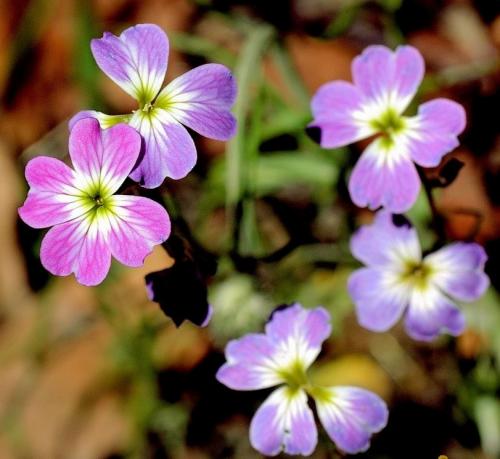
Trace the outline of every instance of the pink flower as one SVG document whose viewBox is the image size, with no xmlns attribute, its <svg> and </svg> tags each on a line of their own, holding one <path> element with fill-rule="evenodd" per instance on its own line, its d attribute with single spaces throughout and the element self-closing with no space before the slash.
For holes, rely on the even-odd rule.
<svg viewBox="0 0 500 459">
<path fill-rule="evenodd" d="M 40 255 L 43 266 L 54 275 L 65 276 L 75 272 L 76 280 L 85 285 L 96 285 L 103 281 L 109 271 L 112 255 L 120 262 L 128 266 L 136 267 L 141 265 L 154 246 L 166 240 L 170 232 L 170 220 L 164 208 L 150 199 L 137 196 L 114 195 L 137 162 L 141 146 L 141 138 L 134 129 L 122 123 L 103 131 L 97 120 L 89 118 L 76 123 L 69 137 L 69 152 L 74 166 L 74 170 L 59 160 L 48 157 L 37 157 L 27 164 L 25 174 L 30 187 L 27 199 L 19 211 L 20 218 L 34 228 L 52 227 L 42 241 Z"/>
</svg>

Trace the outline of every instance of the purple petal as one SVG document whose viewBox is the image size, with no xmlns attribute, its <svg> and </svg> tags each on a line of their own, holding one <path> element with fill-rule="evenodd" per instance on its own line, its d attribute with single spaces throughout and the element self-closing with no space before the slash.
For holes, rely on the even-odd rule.
<svg viewBox="0 0 500 459">
<path fill-rule="evenodd" d="M 325 389 L 321 392 L 321 397 L 316 398 L 318 415 L 322 424 L 330 437 L 340 449 L 350 454 L 354 454 L 365 451 L 369 448 L 372 434 L 380 431 L 386 426 L 388 419 L 388 412 L 386 404 L 380 397 L 369 391 L 361 388 L 344 386 Z"/>
<path fill-rule="evenodd" d="M 111 254 L 109 246 L 98 226 L 99 216 L 92 220 L 85 217 L 55 226 L 48 231 L 41 244 L 40 256 L 42 264 L 48 271 L 55 275 L 64 276 L 75 273 L 77 281 L 84 285 L 96 285 L 103 281 L 109 271 L 111 260 Z"/>
<path fill-rule="evenodd" d="M 409 301 L 409 296 L 406 289 L 392 285 L 387 280 L 387 273 L 379 269 L 369 268 L 363 268 L 354 272 L 350 277 L 348 283 L 348 291 L 356 307 L 356 312 L 359 324 L 370 330 L 378 332 L 388 331 L 400 318 Z"/>
<path fill-rule="evenodd" d="M 416 200 L 420 189 L 420 180 L 414 164 L 397 142 L 389 146 L 384 143 L 384 139 L 378 138 L 371 143 L 363 153 L 354 168 L 349 181 L 349 190 L 352 200 L 357 206 L 375 209 L 382 206 L 394 213 L 403 213 L 412 207 Z"/>
<path fill-rule="evenodd" d="M 463 331 L 465 327 L 465 320 L 463 315 L 454 304 L 450 302 L 447 298 L 434 287 L 430 287 L 425 290 L 420 290 L 414 289 L 406 317 L 405 323 L 408 334 L 415 339 L 425 341 L 432 341 L 441 334 L 448 333 L 454 336 L 460 335 Z"/>
<path fill-rule="evenodd" d="M 352 74 L 354 83 L 368 99 L 384 102 L 388 101 L 389 95 L 392 89 L 393 78 L 395 67 L 395 62 L 392 51 L 388 47 L 377 45 L 367 47 L 359 56 L 352 61 Z"/>
<path fill-rule="evenodd" d="M 124 265 L 134 267 L 143 266 L 145 257 L 151 253 L 155 245 L 160 244 L 166 240 L 170 233 L 170 220 L 166 211 L 162 206 L 148 198 L 136 196 L 123 196 L 117 195 L 112 197 L 109 203 L 111 211 L 106 213 L 110 224 L 109 243 L 112 255 Z"/>
<path fill-rule="evenodd" d="M 250 440 L 253 447 L 261 453 L 268 456 L 274 456 L 283 451 L 288 454 L 309 456 L 314 450 L 317 443 L 317 431 L 313 414 L 307 403 L 307 395 L 301 390 L 294 391 L 285 387 L 276 390 L 270 395 L 257 411 L 252 420 L 250 428 Z"/>
<path fill-rule="evenodd" d="M 320 143 L 323 148 L 335 148 L 346 145 L 367 137 L 374 133 L 374 130 L 360 124 L 355 118 L 355 113 L 363 110 L 363 97 L 358 88 L 350 83 L 341 81 L 334 81 L 321 86 L 312 99 L 311 106 L 314 119 L 310 126 L 320 128 L 321 132 Z"/>
<path fill-rule="evenodd" d="M 132 115 L 131 114 L 123 115 L 108 115 L 101 112 L 96 111 L 92 110 L 88 110 L 84 111 L 80 111 L 70 119 L 68 123 L 70 132 L 77 122 L 83 119 L 89 118 L 93 118 L 98 120 L 100 125 L 102 129 L 106 129 L 117 124 L 122 123 L 127 123 L 130 119 Z"/>
<path fill-rule="evenodd" d="M 226 357 L 227 361 L 218 371 L 216 377 L 218 381 L 234 390 L 253 390 L 275 386 L 284 381 L 279 374 L 280 362 L 276 361 L 277 350 L 275 344 L 266 336 L 262 334 L 249 334 L 239 339 L 230 341 L 226 347 Z"/>
<path fill-rule="evenodd" d="M 484 294 L 489 285 L 489 278 L 484 272 L 484 266 L 488 257 L 482 246 L 472 243 L 456 242 L 445 247 L 427 256 L 425 259 L 430 265 L 433 271 L 433 280 L 437 286 L 450 296 L 462 301 L 472 301 L 477 299 Z"/>
<path fill-rule="evenodd" d="M 142 104 L 150 103 L 158 93 L 163 82 L 166 72 L 169 48 L 168 38 L 161 28 L 152 24 L 140 24 L 126 29 L 119 37 L 106 32 L 101 39 L 95 39 L 91 41 L 91 47 L 95 60 L 102 71 L 128 93 Z"/>
<path fill-rule="evenodd" d="M 93 188 L 100 184 L 101 190 L 105 190 L 106 195 L 111 195 L 117 190 L 129 174 L 136 162 L 141 149 L 141 140 L 139 134 L 132 128 L 124 124 L 120 124 L 105 130 L 101 129 L 97 120 L 92 118 L 87 118 L 79 121 L 75 124 L 70 134 L 69 143 L 69 152 L 76 171 L 86 181 L 85 186 Z"/>
<path fill-rule="evenodd" d="M 298 303 L 287 308 L 275 312 L 272 317 L 270 322 L 266 325 L 266 334 L 272 342 L 277 344 L 283 352 L 283 356 L 279 359 L 285 364 L 285 360 L 295 361 L 301 361 L 306 368 L 315 360 L 321 349 L 323 341 L 328 338 L 331 333 L 330 316 L 328 312 L 323 308 L 319 307 L 312 309 L 305 309 Z"/>
<path fill-rule="evenodd" d="M 424 167 L 434 167 L 439 165 L 443 156 L 457 147 L 459 144 L 457 137 L 464 129 L 466 124 L 466 116 L 464 108 L 459 104 L 453 101 L 445 99 L 436 99 L 421 105 L 417 116 L 413 118 L 408 119 L 409 127 L 404 134 L 408 139 L 408 146 L 413 160 L 418 164 Z"/>
<path fill-rule="evenodd" d="M 401 259 L 421 261 L 421 250 L 418 236 L 414 228 L 406 225 L 398 226 L 394 225 L 392 215 L 386 211 L 379 211 L 376 215 L 374 221 L 371 225 L 365 225 L 358 229 L 351 239 L 350 244 L 350 248 L 353 256 L 365 264 L 371 266 L 391 266 L 396 262 Z"/>
<path fill-rule="evenodd" d="M 391 88 L 394 92 L 393 100 L 397 100 L 398 112 L 403 112 L 415 95 L 423 79 L 425 71 L 425 64 L 421 54 L 416 48 L 407 45 L 398 47 L 395 52 L 395 71 Z"/>
<path fill-rule="evenodd" d="M 195 68 L 182 75 L 171 82 L 162 90 L 155 102 L 155 106 L 165 109 L 178 121 L 204 136 L 219 140 L 227 140 L 234 135 L 236 128 L 236 121 L 230 110 L 234 102 L 237 91 L 236 82 L 230 70 L 221 64 L 207 64 Z"/>
<path fill-rule="evenodd" d="M 161 185 L 166 177 L 177 179 L 183 178 L 189 173 L 196 163 L 197 157 L 195 144 L 186 129 L 165 111 L 161 109 L 155 109 L 155 114 L 148 117 L 137 112 L 129 123 L 140 132 L 144 140 L 143 155 L 138 165 L 130 174 L 131 178 L 147 188 L 155 188 Z"/>
<path fill-rule="evenodd" d="M 383 46 L 376 45 L 367 47 L 362 54 L 353 59 L 352 70 L 354 84 L 359 88 L 367 100 L 371 101 L 372 109 L 381 114 L 389 108 L 394 108 L 399 115 L 404 111 L 415 94 L 424 74 L 424 63 L 420 54 L 416 49 L 409 46 L 401 46 L 394 52 Z"/>
</svg>

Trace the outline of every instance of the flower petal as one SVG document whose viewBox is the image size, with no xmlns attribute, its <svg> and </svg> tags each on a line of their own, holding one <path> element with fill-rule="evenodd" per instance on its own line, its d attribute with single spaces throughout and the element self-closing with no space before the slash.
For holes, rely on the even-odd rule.
<svg viewBox="0 0 500 459">
<path fill-rule="evenodd" d="M 460 310 L 437 289 L 432 286 L 424 290 L 420 289 L 413 289 L 405 323 L 408 334 L 415 339 L 425 341 L 432 341 L 441 334 L 448 333 L 454 336 L 460 335 L 463 331 L 465 327 L 465 320 L 463 315 Z"/>
<path fill-rule="evenodd" d="M 355 58 L 352 63 L 352 74 L 354 83 L 362 92 L 366 97 L 374 101 L 386 102 L 387 104 L 392 87 L 395 64 L 392 51 L 387 47 L 379 45 L 373 45 L 364 49 L 362 53 Z"/>
<path fill-rule="evenodd" d="M 405 146 L 399 142 L 389 143 L 383 138 L 377 138 L 369 145 L 363 153 L 355 166 L 349 181 L 349 190 L 352 200 L 357 206 L 375 209 L 382 206 L 394 213 L 402 213 L 410 209 L 417 199 L 420 187 L 420 179 L 413 163 L 407 154 Z"/>
<path fill-rule="evenodd" d="M 348 281 L 348 291 L 356 307 L 356 312 L 359 324 L 370 330 L 378 332 L 388 331 L 400 318 L 409 301 L 409 296 L 404 286 L 399 286 L 394 282 L 395 278 L 379 269 L 369 268 L 363 268 L 354 272 L 350 277 Z"/>
<path fill-rule="evenodd" d="M 275 456 L 283 450 L 286 454 L 309 456 L 314 450 L 317 443 L 317 431 L 313 414 L 307 403 L 307 395 L 301 390 L 294 391 L 284 386 L 274 391 L 258 409 L 252 420 L 250 428 L 250 440 L 253 447 L 264 455 Z"/>
<path fill-rule="evenodd" d="M 218 371 L 216 377 L 218 381 L 235 390 L 254 390 L 264 388 L 271 387 L 284 382 L 283 378 L 279 375 L 280 362 L 276 361 L 277 350 L 275 344 L 266 336 L 262 334 L 249 334 L 237 340 L 230 341 L 226 347 L 225 353 L 227 361 Z"/>
<path fill-rule="evenodd" d="M 421 259 L 421 249 L 420 244 L 416 230 L 412 227 L 407 225 L 396 226 L 393 221 L 393 215 L 389 212 L 383 210 L 376 213 L 374 221 L 371 225 L 364 225 L 358 229 L 351 239 L 350 244 L 351 251 L 355 258 L 367 265 L 372 266 L 395 266 L 401 259 L 419 262 Z"/>
<path fill-rule="evenodd" d="M 41 244 L 40 256 L 42 264 L 48 271 L 55 275 L 64 276 L 75 273 L 77 281 L 84 285 L 96 285 L 103 281 L 109 271 L 111 260 L 111 252 L 105 237 L 99 228 L 99 216 L 93 219 L 83 216 L 83 217 L 55 226 L 48 231 Z"/>
<path fill-rule="evenodd" d="M 119 187 L 129 174 L 136 162 L 141 148 L 141 139 L 138 133 L 131 127 L 124 124 L 117 125 L 105 130 L 101 129 L 97 120 L 93 118 L 86 118 L 77 122 L 70 133 L 69 144 L 69 152 L 76 171 L 82 181 L 80 187 L 89 191 L 100 189 L 107 196 L 112 195 Z"/>
<path fill-rule="evenodd" d="M 421 54 L 417 49 L 411 46 L 406 45 L 397 47 L 394 55 L 395 63 L 394 73 L 392 87 L 393 94 L 391 103 L 399 113 L 403 112 L 415 95 L 423 79 L 425 71 L 425 64 Z"/>
<path fill-rule="evenodd" d="M 142 158 L 137 166 L 130 174 L 131 178 L 147 188 L 155 188 L 161 185 L 166 177 L 177 179 L 185 177 L 195 165 L 197 157 L 195 144 L 186 129 L 164 110 L 160 109 L 154 109 L 154 114 L 148 116 L 137 111 L 129 124 L 137 129 L 144 139 L 144 149 Z"/>
<path fill-rule="evenodd" d="M 77 181 L 74 171 L 61 161 L 51 157 L 37 157 L 28 162 L 25 172 L 26 178 L 31 188 L 24 204 L 19 210 L 19 214 L 25 223 L 35 228 L 42 228 L 47 227 L 70 220 L 83 214 L 89 209 L 81 199 L 82 192 L 75 187 Z"/>
<path fill-rule="evenodd" d="M 418 116 L 407 119 L 408 127 L 401 135 L 408 138 L 407 144 L 413 160 L 418 164 L 424 167 L 436 167 L 440 162 L 444 155 L 456 148 L 459 144 L 457 137 L 464 129 L 466 124 L 466 116 L 464 108 L 459 104 L 453 101 L 445 99 L 435 99 L 420 106 Z"/>
<path fill-rule="evenodd" d="M 63 162 L 54 158 L 41 156 L 32 159 L 26 164 L 25 174 L 28 184 L 32 190 L 75 195 L 81 195 L 80 191 L 75 187 L 76 177 L 74 171 Z"/>
<path fill-rule="evenodd" d="M 319 307 L 312 309 L 303 308 L 300 304 L 295 304 L 291 306 L 275 312 L 270 321 L 266 326 L 266 334 L 272 342 L 276 344 L 280 350 L 280 356 L 279 361 L 282 367 L 286 367 L 290 363 L 298 361 L 302 362 L 305 368 L 309 367 L 319 354 L 323 341 L 328 338 L 331 333 L 330 316 L 328 312 L 323 308 Z"/>
<path fill-rule="evenodd" d="M 23 205 L 19 210 L 19 214 L 22 220 L 30 226 L 34 228 L 44 228 L 59 224 L 80 217 L 91 209 L 93 205 L 90 201 L 86 201 L 76 196 L 65 194 L 59 194 L 50 192 L 34 190 L 30 190 L 26 199 Z"/>
<path fill-rule="evenodd" d="M 133 114 L 115 115 L 108 115 L 101 112 L 96 111 L 92 110 L 84 110 L 86 111 L 81 111 L 72 117 L 68 123 L 70 132 L 72 130 L 76 123 L 82 119 L 89 118 L 94 118 L 98 120 L 100 125 L 102 129 L 106 129 L 120 123 L 128 123 Z"/>
<path fill-rule="evenodd" d="M 325 148 L 335 148 L 347 145 L 361 139 L 366 138 L 375 133 L 375 129 L 367 122 L 361 123 L 356 118 L 356 114 L 363 110 L 363 96 L 358 88 L 351 83 L 340 81 L 334 81 L 321 86 L 312 99 L 311 106 L 314 119 L 310 126 L 319 128 L 321 130 L 320 141 L 320 145 Z"/>
<path fill-rule="evenodd" d="M 456 242 L 445 247 L 427 256 L 425 259 L 429 264 L 433 272 L 432 280 L 437 286 L 447 294 L 452 297 L 462 301 L 472 301 L 478 299 L 485 292 L 489 285 L 489 278 L 484 272 L 484 268 L 487 258 L 486 253 L 482 246 L 472 243 Z"/>
<path fill-rule="evenodd" d="M 340 449 L 350 454 L 354 454 L 365 451 L 369 448 L 372 434 L 380 431 L 386 426 L 388 419 L 388 410 L 384 401 L 375 394 L 367 390 L 355 387 L 342 386 L 322 389 L 320 397 L 315 397 L 318 415 L 322 424 L 330 437 Z"/>
<path fill-rule="evenodd" d="M 353 59 L 352 70 L 354 84 L 359 88 L 369 103 L 369 108 L 365 107 L 364 111 L 372 114 L 371 118 L 376 119 L 390 108 L 394 109 L 400 115 L 406 108 L 415 94 L 424 74 L 424 62 L 418 50 L 409 46 L 401 46 L 394 52 L 385 46 L 376 45 L 367 47 L 362 54 Z"/>
<path fill-rule="evenodd" d="M 127 266 L 136 267 L 143 265 L 145 257 L 151 253 L 155 245 L 160 244 L 167 239 L 170 233 L 170 220 L 166 211 L 162 206 L 150 199 L 137 196 L 116 195 L 109 199 L 110 210 L 105 213 L 109 221 L 110 230 L 109 241 L 112 255 L 120 262 Z"/>
<path fill-rule="evenodd" d="M 229 111 L 233 104 L 237 93 L 236 81 L 228 68 L 219 64 L 205 64 L 189 71 L 170 82 L 161 92 L 155 102 L 155 106 L 166 110 L 178 121 L 204 136 L 219 140 L 227 140 L 234 135 L 236 128 L 236 121 L 233 115 Z"/>
<path fill-rule="evenodd" d="M 91 41 L 91 47 L 94 58 L 102 71 L 129 94 L 143 104 L 151 102 L 158 93 L 161 87 L 166 73 L 169 48 L 168 38 L 161 28 L 152 24 L 140 24 L 126 29 L 119 37 L 106 32 L 101 39 L 95 39 Z"/>
</svg>

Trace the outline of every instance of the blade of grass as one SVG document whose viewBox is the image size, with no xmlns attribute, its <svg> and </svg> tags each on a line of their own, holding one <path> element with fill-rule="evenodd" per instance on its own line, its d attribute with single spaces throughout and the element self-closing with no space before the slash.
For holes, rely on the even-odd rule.
<svg viewBox="0 0 500 459">
<path fill-rule="evenodd" d="M 235 76 L 238 83 L 239 93 L 234 108 L 234 112 L 237 122 L 237 131 L 234 137 L 228 144 L 226 152 L 227 171 L 226 178 L 226 203 L 228 234 L 234 234 L 234 227 L 235 205 L 240 198 L 243 188 L 243 182 L 245 178 L 243 174 L 243 168 L 246 148 L 247 116 L 256 85 L 260 75 L 261 61 L 273 34 L 273 29 L 267 25 L 257 25 L 250 33 L 241 53 L 235 69 Z M 230 243 L 233 245 L 238 242 L 234 240 Z"/>
</svg>

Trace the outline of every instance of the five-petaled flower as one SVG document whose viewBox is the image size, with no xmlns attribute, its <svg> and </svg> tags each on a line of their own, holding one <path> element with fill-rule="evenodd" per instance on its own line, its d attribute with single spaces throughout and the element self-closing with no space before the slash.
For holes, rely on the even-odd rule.
<svg viewBox="0 0 500 459">
<path fill-rule="evenodd" d="M 19 210 L 20 217 L 29 225 L 36 228 L 52 227 L 43 239 L 41 246 L 41 263 L 52 274 L 64 276 L 73 272 L 80 283 L 87 285 L 98 285 L 106 276 L 109 270 L 112 255 L 123 264 L 134 267 L 140 266 L 155 244 L 160 244 L 168 238 L 170 231 L 170 220 L 164 208 L 152 200 L 143 197 L 114 194 L 132 170 L 140 153 L 141 141 L 139 134 L 127 124 L 120 124 L 103 131 L 95 119 L 88 118 L 77 122 L 70 134 L 69 151 L 75 170 L 55 158 L 45 157 L 34 158 L 27 164 L 25 173 L 30 189 L 25 203 Z"/>
<path fill-rule="evenodd" d="M 457 136 L 465 129 L 466 118 L 464 109 L 458 103 L 445 99 L 435 99 L 421 105 L 416 116 L 402 116 L 415 94 L 424 74 L 424 61 L 419 52 L 411 46 L 400 46 L 394 52 L 383 46 L 368 46 L 352 63 L 353 83 L 338 81 L 327 83 L 320 88 L 312 99 L 313 120 L 309 127 L 311 134 L 319 135 L 319 142 L 323 148 L 336 148 L 377 135 L 362 154 L 350 177 L 349 190 L 353 202 L 360 207 L 375 209 L 382 206 L 395 213 L 405 212 L 415 203 L 420 187 L 420 180 L 414 162 L 423 167 L 436 167 L 444 155 L 458 146 Z"/>
<path fill-rule="evenodd" d="M 183 124 L 204 136 L 219 140 L 227 140 L 235 133 L 236 122 L 230 110 L 236 95 L 236 83 L 231 73 L 225 66 L 218 64 L 208 64 L 197 67 L 172 81 L 160 91 L 166 73 L 169 48 L 168 38 L 161 28 L 152 24 L 139 24 L 125 30 L 119 37 L 106 32 L 101 39 L 93 39 L 90 46 L 98 67 L 124 90 L 138 101 L 140 107 L 131 114 L 111 116 L 95 111 L 84 111 L 77 114 L 70 122 L 70 129 L 77 120 L 87 117 L 96 117 L 104 129 L 120 122 L 125 122 L 136 129 L 143 137 L 143 151 L 136 167 L 132 171 L 129 177 L 148 188 L 159 187 L 167 176 L 176 179 L 184 178 L 196 163 L 196 149 L 193 140 Z"/>
<path fill-rule="evenodd" d="M 319 418 L 328 434 L 340 449 L 351 454 L 367 450 L 372 434 L 385 427 L 388 417 L 387 405 L 375 394 L 365 389 L 345 386 L 333 387 L 318 387 L 309 383 L 306 371 L 318 356 L 323 342 L 331 333 L 330 316 L 324 308 L 305 309 L 299 303 L 282 310 L 276 311 L 267 325 L 265 334 L 251 334 L 229 342 L 226 348 L 226 363 L 218 370 L 217 379 L 231 389 L 240 390 L 255 390 L 279 385 L 255 413 L 250 426 L 250 440 L 253 447 L 263 454 L 272 456 L 281 453 L 311 455 L 317 445 L 317 431 L 313 414 L 308 405 L 307 393 L 314 398 Z"/>
<path fill-rule="evenodd" d="M 351 239 L 351 250 L 354 256 L 367 266 L 357 270 L 352 274 L 348 282 L 348 289 L 355 305 L 358 318 L 361 325 L 373 331 L 385 331 L 392 327 L 406 310 L 405 324 L 408 334 L 418 340 L 429 341 L 446 332 L 456 336 L 463 332 L 465 325 L 464 316 L 454 304 L 452 298 L 461 301 L 472 301 L 478 299 L 488 287 L 489 280 L 483 269 L 487 258 L 484 248 L 475 243 L 455 242 L 423 257 L 416 230 L 407 223 L 396 225 L 397 220 L 388 211 L 379 211 L 371 225 L 361 227 Z"/>
</svg>

